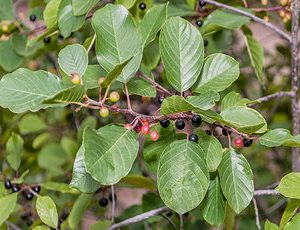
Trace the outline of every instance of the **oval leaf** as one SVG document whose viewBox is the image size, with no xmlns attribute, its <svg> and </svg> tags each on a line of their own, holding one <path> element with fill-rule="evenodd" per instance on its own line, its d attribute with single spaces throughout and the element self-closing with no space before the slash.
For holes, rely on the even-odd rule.
<svg viewBox="0 0 300 230">
<path fill-rule="evenodd" d="M 13 132 L 6 145 L 7 160 L 10 165 L 14 170 L 18 170 L 18 169 L 20 165 L 23 153 L 23 146 L 24 142 L 21 136 L 18 135 L 14 133 Z"/>
<path fill-rule="evenodd" d="M 300 199 L 300 173 L 296 173 L 296 172 L 294 173 L 290 173 L 284 176 L 281 180 L 277 188 L 276 189 L 284 196 L 289 198 Z"/>
<path fill-rule="evenodd" d="M 39 216 L 42 221 L 42 222 L 51 227 L 56 228 L 58 223 L 58 216 L 56 206 L 53 200 L 48 196 L 38 196 L 36 203 L 36 209 Z"/>
<path fill-rule="evenodd" d="M 1 206 L 0 213 L 0 226 L 8 219 L 10 215 L 13 211 L 16 205 L 17 201 L 17 193 L 13 193 L 11 194 L 10 194 L 0 198 L 0 208 Z"/>
<path fill-rule="evenodd" d="M 74 15 L 77 16 L 83 15 L 89 12 L 99 1 L 100 0 L 72 0 L 72 4 Z"/>
</svg>

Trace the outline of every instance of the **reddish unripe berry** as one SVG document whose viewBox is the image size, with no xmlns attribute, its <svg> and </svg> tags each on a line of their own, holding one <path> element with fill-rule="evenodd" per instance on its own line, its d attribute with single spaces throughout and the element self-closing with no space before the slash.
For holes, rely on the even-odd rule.
<svg viewBox="0 0 300 230">
<path fill-rule="evenodd" d="M 150 133 L 150 129 L 149 125 L 143 125 L 141 128 L 141 132 L 146 135 L 146 134 Z"/>
<path fill-rule="evenodd" d="M 243 142 L 242 138 L 236 138 L 234 141 L 236 147 L 241 148 L 243 147 Z"/>
<path fill-rule="evenodd" d="M 76 73 L 75 73 L 71 75 L 71 80 L 73 84 L 80 84 L 81 83 L 81 79 L 79 75 Z"/>
<path fill-rule="evenodd" d="M 149 127 L 149 121 L 143 118 L 141 119 L 142 125 L 148 125 Z"/>
<path fill-rule="evenodd" d="M 126 124 L 125 123 L 124 128 L 129 130 L 133 127 L 129 124 Z"/>
<path fill-rule="evenodd" d="M 150 137 L 153 141 L 157 141 L 159 139 L 159 135 L 157 131 L 153 131 L 150 133 Z"/>
</svg>

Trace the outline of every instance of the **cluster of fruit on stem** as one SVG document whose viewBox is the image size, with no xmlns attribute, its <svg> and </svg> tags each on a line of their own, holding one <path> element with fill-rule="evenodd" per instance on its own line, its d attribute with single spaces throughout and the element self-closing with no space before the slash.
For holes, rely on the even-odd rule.
<svg viewBox="0 0 300 230">
<path fill-rule="evenodd" d="M 18 192 L 22 192 L 22 196 L 23 195 L 25 199 L 30 200 L 32 200 L 34 196 L 34 193 L 38 194 L 40 191 L 41 187 L 39 185 L 35 185 L 30 187 L 20 184 L 16 184 L 11 182 L 11 180 L 7 179 L 6 179 L 4 183 L 5 188 L 12 191 L 14 193 Z"/>
</svg>

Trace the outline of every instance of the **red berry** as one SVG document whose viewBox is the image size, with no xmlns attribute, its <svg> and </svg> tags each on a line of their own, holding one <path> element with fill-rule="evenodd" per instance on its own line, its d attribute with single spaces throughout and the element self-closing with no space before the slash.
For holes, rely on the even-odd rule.
<svg viewBox="0 0 300 230">
<path fill-rule="evenodd" d="M 236 138 L 234 141 L 236 147 L 241 148 L 243 147 L 243 142 L 242 138 Z"/>
<path fill-rule="evenodd" d="M 142 125 L 149 125 L 149 121 L 143 118 L 141 119 Z"/>
<path fill-rule="evenodd" d="M 129 130 L 133 127 L 129 124 L 126 124 L 125 123 L 124 128 Z"/>
<path fill-rule="evenodd" d="M 141 128 L 141 132 L 146 135 L 146 134 L 150 133 L 150 129 L 149 125 L 143 125 Z"/>
<path fill-rule="evenodd" d="M 135 129 L 136 133 L 140 133 L 141 131 L 141 127 L 143 126 L 139 125 L 136 125 L 134 129 Z"/>
<path fill-rule="evenodd" d="M 153 141 L 157 141 L 159 139 L 159 135 L 157 131 L 153 131 L 150 133 L 150 137 Z"/>
</svg>

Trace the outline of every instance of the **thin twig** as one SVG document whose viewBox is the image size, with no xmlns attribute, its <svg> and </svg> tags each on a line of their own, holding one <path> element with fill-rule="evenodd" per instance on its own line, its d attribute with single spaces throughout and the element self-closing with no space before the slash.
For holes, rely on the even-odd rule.
<svg viewBox="0 0 300 230">
<path fill-rule="evenodd" d="M 225 4 L 217 2 L 213 0 L 203 0 L 208 4 L 223 8 L 227 9 L 234 12 L 250 18 L 254 21 L 259 23 L 269 28 L 275 32 L 280 36 L 286 40 L 290 43 L 292 42 L 291 36 L 282 30 L 270 23 L 250 13 L 246 12 L 242 10 Z"/>
<path fill-rule="evenodd" d="M 166 207 L 160 207 L 162 208 L 155 209 L 144 213 L 133 217 L 125 220 L 119 223 L 115 224 L 114 224 L 108 229 L 111 230 L 117 229 L 119 228 L 145 220 L 153 216 L 156 216 L 161 214 L 162 213 L 169 211 L 170 210 Z"/>
<path fill-rule="evenodd" d="M 5 223 L 7 224 L 8 229 L 10 229 L 10 228 L 14 230 L 23 230 L 14 224 L 10 222 L 6 221 Z"/>
<path fill-rule="evenodd" d="M 170 223 L 175 230 L 177 229 L 175 224 L 174 223 L 170 218 L 163 214 L 160 214 L 160 216 L 161 216 L 166 220 L 169 222 L 169 225 Z"/>
<path fill-rule="evenodd" d="M 281 195 L 280 192 L 276 191 L 278 190 L 269 189 L 267 190 L 258 190 L 254 191 L 254 196 L 262 196 L 269 195 L 274 196 Z"/>
<path fill-rule="evenodd" d="M 283 91 L 281 92 L 277 92 L 263 97 L 256 99 L 254 103 L 255 104 L 256 104 L 255 102 L 258 102 L 259 103 L 268 101 L 272 99 L 284 97 L 293 97 L 294 93 L 295 92 L 287 91 Z"/>
<path fill-rule="evenodd" d="M 129 110 L 132 110 L 131 104 L 130 97 L 127 85 L 128 84 L 124 83 L 125 92 L 127 101 L 127 105 Z"/>
<path fill-rule="evenodd" d="M 180 221 L 180 230 L 184 230 L 184 224 L 183 215 L 179 215 Z"/>
<path fill-rule="evenodd" d="M 111 189 L 112 199 L 112 211 L 111 222 L 114 223 L 115 213 L 115 205 L 116 207 L 115 202 L 115 196 L 114 185 L 111 185 Z"/>
<path fill-rule="evenodd" d="M 252 201 L 253 200 L 254 207 L 256 219 L 256 225 L 258 229 L 259 230 L 261 230 L 261 227 L 259 217 L 259 213 L 256 201 L 253 197 Z"/>
</svg>

